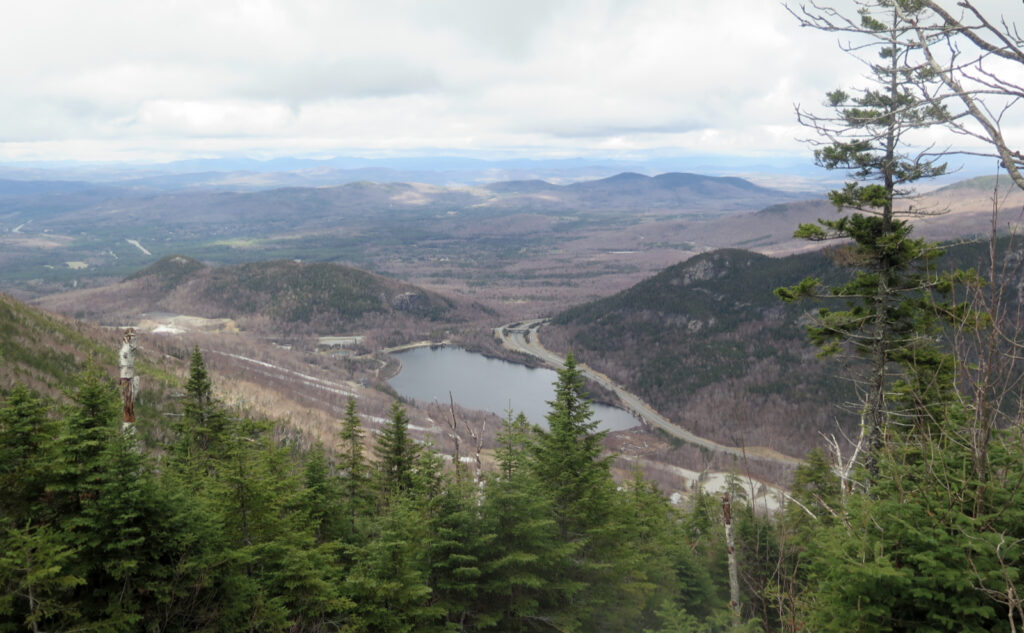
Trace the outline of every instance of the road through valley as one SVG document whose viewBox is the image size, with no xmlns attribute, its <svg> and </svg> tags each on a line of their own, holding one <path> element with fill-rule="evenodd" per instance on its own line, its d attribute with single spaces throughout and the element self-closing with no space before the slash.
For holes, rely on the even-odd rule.
<svg viewBox="0 0 1024 633">
<path fill-rule="evenodd" d="M 660 429 L 670 435 L 691 444 L 713 451 L 742 457 L 749 456 L 790 464 L 798 464 L 800 460 L 764 447 L 752 447 L 742 448 L 723 445 L 703 437 L 698 436 L 668 420 L 640 398 L 612 380 L 607 376 L 580 363 L 579 367 L 585 376 L 616 394 L 624 408 L 644 423 Z M 557 369 L 563 366 L 565 358 L 542 346 L 538 334 L 541 326 L 548 319 L 535 319 L 503 325 L 495 330 L 505 347 L 540 359 L 547 365 Z"/>
</svg>

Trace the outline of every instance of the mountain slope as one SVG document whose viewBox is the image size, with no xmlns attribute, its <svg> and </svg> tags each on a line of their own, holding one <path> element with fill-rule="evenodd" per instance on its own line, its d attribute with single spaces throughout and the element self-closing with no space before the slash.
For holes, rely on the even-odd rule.
<svg viewBox="0 0 1024 633">
<path fill-rule="evenodd" d="M 442 324 L 457 321 L 478 308 L 466 302 L 460 303 L 421 288 L 340 264 L 285 261 L 257 262 L 212 268 L 188 257 L 175 255 L 166 257 L 115 285 L 49 296 L 37 302 L 45 308 L 99 321 L 135 322 L 143 313 L 157 311 L 173 312 L 208 318 L 227 318 L 245 321 L 250 325 L 261 323 L 269 329 L 324 334 L 388 323 L 390 328 L 409 331 L 409 336 L 421 335 Z"/>
<path fill-rule="evenodd" d="M 581 360 L 638 393 L 674 422 L 717 441 L 764 445 L 797 456 L 819 443 L 819 433 L 855 429 L 856 418 L 833 404 L 857 401 L 853 384 L 838 376 L 856 368 L 856 359 L 818 359 L 803 330 L 804 314 L 815 309 L 813 304 L 786 305 L 773 296 L 773 289 L 814 275 L 828 284 L 849 275 L 830 261 L 828 251 L 773 258 L 741 250 L 724 250 L 708 252 L 676 265 L 616 295 L 568 310 L 555 317 L 540 333 L 545 345 L 564 352 L 571 347 Z M 985 261 L 987 244 L 978 242 L 948 247 L 942 266 L 963 268 L 978 267 Z M 1020 303 L 1021 287 L 1010 288 L 1013 302 Z M 1019 270 L 1021 254 L 1019 245 L 1013 256 Z"/>
<path fill-rule="evenodd" d="M 671 267 L 617 295 L 563 312 L 541 332 L 545 344 L 573 349 L 584 362 L 621 381 L 678 424 L 723 443 L 745 442 L 751 445 L 764 445 L 788 454 L 799 455 L 818 440 L 817 430 L 835 429 L 830 403 L 853 398 L 848 386 L 837 380 L 805 341 L 799 317 L 808 306 L 786 306 L 771 295 L 774 287 L 795 282 L 809 274 L 835 276 L 826 258 L 818 252 L 778 260 L 746 251 L 730 249 L 706 253 Z"/>
<path fill-rule="evenodd" d="M 0 388 L 6 388 L 17 382 L 21 382 L 38 391 L 57 396 L 61 385 L 69 384 L 72 376 L 83 369 L 90 357 L 106 364 L 116 364 L 116 357 L 112 343 L 114 339 L 96 328 L 92 328 L 49 314 L 0 293 Z"/>
<path fill-rule="evenodd" d="M 17 383 L 23 384 L 45 396 L 61 401 L 74 384 L 76 375 L 92 366 L 113 379 L 117 376 L 121 331 L 98 327 L 49 313 L 0 293 L 0 396 L 4 395 Z M 140 377 L 141 389 L 136 406 L 139 422 L 138 429 L 145 439 L 159 433 L 165 412 L 177 410 L 174 394 L 180 387 L 179 373 L 185 366 L 185 362 L 144 347 L 139 348 L 135 370 Z"/>
</svg>

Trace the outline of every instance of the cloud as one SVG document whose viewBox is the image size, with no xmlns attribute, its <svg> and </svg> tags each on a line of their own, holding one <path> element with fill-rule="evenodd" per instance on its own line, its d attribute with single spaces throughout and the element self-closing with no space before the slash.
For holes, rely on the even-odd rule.
<svg viewBox="0 0 1024 633">
<path fill-rule="evenodd" d="M 441 90 L 441 81 L 434 69 L 417 64 L 413 61 L 399 58 L 354 56 L 346 59 L 328 61 L 316 59 L 299 64 L 269 64 L 231 83 L 230 91 L 240 97 L 283 101 L 297 107 L 310 102 L 333 99 L 401 96 Z"/>
<path fill-rule="evenodd" d="M 6 86 L 0 104 L 0 157 L 83 158 L 229 152 L 330 153 L 456 148 L 482 152 L 509 151 L 561 153 L 656 149 L 706 150 L 711 143 L 722 151 L 792 151 L 799 148 L 792 104 L 817 105 L 826 90 L 860 80 L 861 68 L 837 49 L 834 36 L 800 28 L 776 0 L 717 0 L 711 3 L 670 0 L 519 0 L 512 2 L 389 0 L 236 0 L 228 3 L 199 0 L 106 0 L 102 4 L 54 0 L 8 6 L 0 31 L 0 78 Z"/>
</svg>

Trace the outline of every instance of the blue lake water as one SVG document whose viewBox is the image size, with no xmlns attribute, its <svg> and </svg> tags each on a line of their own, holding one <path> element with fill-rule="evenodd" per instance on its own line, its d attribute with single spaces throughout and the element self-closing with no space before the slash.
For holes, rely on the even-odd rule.
<svg viewBox="0 0 1024 633">
<path fill-rule="evenodd" d="M 469 352 L 457 347 L 437 347 L 433 348 L 417 348 L 393 354 L 403 363 L 400 373 L 389 381 L 392 386 L 402 396 L 428 402 L 435 401 L 447 404 L 450 391 L 456 403 L 468 408 L 493 412 L 503 417 L 510 407 L 515 413 L 523 412 L 532 423 L 546 427 L 547 402 L 554 398 L 554 384 L 557 378 L 556 372 L 545 368 L 535 369 Z M 624 410 L 594 403 L 594 419 L 599 420 L 601 429 L 621 430 L 637 426 L 638 422 Z"/>
</svg>

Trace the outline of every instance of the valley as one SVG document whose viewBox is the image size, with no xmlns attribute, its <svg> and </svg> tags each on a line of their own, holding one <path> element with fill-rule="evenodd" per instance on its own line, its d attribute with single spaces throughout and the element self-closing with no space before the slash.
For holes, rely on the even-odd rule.
<svg viewBox="0 0 1024 633">
<path fill-rule="evenodd" d="M 815 358 L 799 323 L 803 310 L 781 306 L 770 291 L 808 274 L 837 275 L 829 260 L 791 237 L 795 225 L 836 212 L 826 202 L 734 179 L 669 173 L 654 177 L 625 173 L 613 177 L 562 185 L 533 180 L 452 187 L 419 184 L 358 182 L 331 187 L 233 191 L 229 189 L 146 190 L 82 183 L 0 184 L 0 287 L 45 309 L 111 327 L 137 326 L 153 349 L 171 358 L 198 344 L 232 401 L 292 420 L 302 443 L 330 440 L 348 394 L 357 394 L 372 419 L 385 419 L 394 392 L 388 381 L 398 369 L 390 352 L 419 344 L 446 344 L 532 366 L 558 367 L 571 348 L 582 362 L 597 400 L 618 405 L 651 425 L 610 434 L 607 445 L 622 452 L 621 460 L 695 470 L 741 470 L 766 480 L 785 481 L 799 458 L 828 434 L 852 432 L 853 417 L 827 403 L 856 400 L 837 368 Z M 979 180 L 934 192 L 915 203 L 944 213 L 920 218 L 918 231 L 933 240 L 985 233 L 987 181 Z M 446 450 L 445 403 L 409 403 L 420 437 Z M 485 454 L 491 452 L 499 418 L 461 408 L 460 417 L 475 421 Z M 689 486 L 661 469 L 656 477 L 670 490 Z M 341 348 L 320 345 L 324 337 L 346 341 Z"/>
<path fill-rule="evenodd" d="M 1004 0 L 891 0 L 744 2 L 347 2 L 252 0 L 221 3 L 6 3 L 0 136 L 0 633 L 1024 633 L 1024 9 Z"/>
<path fill-rule="evenodd" d="M 559 487 L 573 470 L 562 457 L 582 448 L 635 535 L 622 542 L 631 549 L 654 524 L 688 576 L 691 538 L 719 544 L 703 556 L 721 567 L 726 549 L 719 536 L 727 499 L 748 527 L 817 521 L 829 508 L 814 477 L 829 477 L 835 498 L 841 485 L 821 446 L 849 452 L 863 402 L 856 376 L 863 359 L 852 353 L 822 360 L 808 341 L 806 326 L 826 302 L 782 303 L 773 291 L 812 276 L 827 286 L 846 278 L 853 253 L 844 243 L 812 249 L 792 238 L 793 225 L 835 212 L 822 200 L 787 200 L 756 208 L 772 197 L 757 189 L 740 210 L 717 188 L 703 212 L 696 201 L 664 209 L 647 189 L 669 179 L 628 177 L 615 184 L 649 200 L 649 208 L 621 193 L 605 208 L 585 196 L 533 183 L 505 186 L 541 192 L 540 210 L 506 209 L 487 217 L 458 206 L 417 216 L 407 205 L 423 205 L 428 187 L 408 188 L 374 219 L 369 213 L 311 220 L 301 238 L 242 235 L 214 222 L 181 241 L 182 225 L 208 222 L 202 210 L 165 210 L 153 218 L 165 240 L 142 230 L 143 216 L 98 257 L 91 249 L 106 237 L 104 222 L 78 226 L 82 240 L 57 237 L 25 219 L 0 238 L 25 252 L 2 251 L 0 302 L 0 394 L 17 406 L 27 384 L 60 411 L 74 411 L 103 379 L 116 374 L 119 337 L 134 326 L 140 384 L 133 433 L 115 435 L 135 443 L 126 453 L 155 472 L 171 499 L 181 495 L 176 473 L 191 473 L 221 510 L 182 508 L 227 525 L 286 488 L 280 503 L 258 506 L 257 517 L 280 512 L 303 531 L 362 522 L 376 535 L 357 556 L 375 556 L 396 519 L 406 530 L 435 529 L 419 541 L 422 553 L 448 546 L 444 522 L 457 515 L 444 507 L 462 490 L 472 529 L 485 525 L 493 502 L 502 520 L 533 522 L 554 508 L 528 509 L 547 498 L 505 487 L 532 470 L 515 460 L 558 464 L 549 477 Z M 983 180 L 917 202 L 949 205 L 948 214 L 918 218 L 914 231 L 947 242 L 937 271 L 981 269 L 989 256 Z M 1011 327 L 1024 305 L 1024 250 L 1009 234 L 1020 220 L 1011 215 L 994 251 L 1006 285 L 993 295 Z M 391 498 L 389 443 L 399 427 L 414 458 L 409 486 L 420 519 L 406 520 L 400 494 Z M 381 488 L 376 508 L 347 496 L 357 480 Z M 564 434 L 568 418 L 580 426 L 569 443 L 528 425 L 542 421 Z M 332 248 L 339 233 L 350 235 L 354 264 Z M 953 345 L 970 345 L 967 327 L 947 330 Z M 424 391 L 400 382 L 410 360 Z M 283 200 L 322 196 L 323 192 L 269 192 Z M 41 248 L 64 267 L 37 264 Z M 291 232 L 311 215 L 281 219 Z M 289 551 L 311 552 L 312 535 Z M 495 551 L 496 543 L 480 541 L 484 557 Z M 1006 375 L 1010 385 L 1020 385 L 1020 372 Z M 208 379 L 197 380 L 197 357 Z"/>
</svg>

